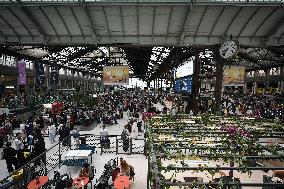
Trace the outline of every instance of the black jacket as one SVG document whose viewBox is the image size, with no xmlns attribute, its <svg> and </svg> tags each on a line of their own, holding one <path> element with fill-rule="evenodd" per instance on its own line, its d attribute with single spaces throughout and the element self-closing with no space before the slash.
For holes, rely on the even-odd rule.
<svg viewBox="0 0 284 189">
<path fill-rule="evenodd" d="M 15 149 L 11 147 L 8 147 L 4 149 L 3 152 L 3 159 L 5 159 L 7 161 L 15 161 L 16 157 L 16 151 Z"/>
</svg>

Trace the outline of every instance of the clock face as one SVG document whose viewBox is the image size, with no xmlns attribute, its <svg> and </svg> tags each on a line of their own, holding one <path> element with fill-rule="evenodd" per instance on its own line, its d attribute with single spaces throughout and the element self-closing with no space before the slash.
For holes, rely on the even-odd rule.
<svg viewBox="0 0 284 189">
<path fill-rule="evenodd" d="M 220 51 L 220 56 L 223 58 L 227 59 L 232 57 L 236 54 L 238 49 L 238 44 L 237 46 L 236 42 L 232 41 L 228 41 L 224 43 L 220 48 L 219 53 Z"/>
</svg>

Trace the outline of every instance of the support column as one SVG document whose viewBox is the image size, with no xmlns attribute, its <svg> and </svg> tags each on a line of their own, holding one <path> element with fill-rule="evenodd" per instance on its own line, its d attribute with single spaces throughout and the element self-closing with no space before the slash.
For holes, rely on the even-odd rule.
<svg viewBox="0 0 284 189">
<path fill-rule="evenodd" d="M 253 87 L 253 94 L 256 94 L 257 88 L 257 82 L 254 82 Z"/>
<path fill-rule="evenodd" d="M 45 63 L 46 69 L 46 87 L 48 91 L 49 89 L 49 84 L 50 70 L 50 66 L 46 64 Z"/>
<path fill-rule="evenodd" d="M 283 93 L 284 91 L 284 66 L 283 66 L 279 69 L 281 69 L 280 72 L 280 74 L 281 78 L 279 91 Z"/>
<path fill-rule="evenodd" d="M 199 53 L 199 49 L 196 49 L 195 52 L 194 69 L 193 82 L 192 99 L 192 107 L 194 114 L 197 114 L 198 112 L 198 107 L 199 91 L 199 82 L 200 66 Z"/>
<path fill-rule="evenodd" d="M 221 114 L 222 106 L 221 108 L 222 102 L 222 93 L 223 75 L 223 68 L 225 63 L 225 59 L 222 58 L 219 53 L 219 46 L 216 46 L 214 49 L 214 56 L 216 63 L 216 76 L 215 89 L 214 93 L 215 101 L 215 112 L 219 114 Z"/>
</svg>

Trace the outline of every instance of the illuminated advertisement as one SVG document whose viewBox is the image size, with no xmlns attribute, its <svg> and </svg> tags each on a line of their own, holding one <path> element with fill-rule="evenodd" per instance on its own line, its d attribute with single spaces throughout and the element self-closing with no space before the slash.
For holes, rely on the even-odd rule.
<svg viewBox="0 0 284 189">
<path fill-rule="evenodd" d="M 191 93 L 192 91 L 192 77 L 183 77 L 185 78 L 176 79 L 175 82 L 175 86 L 174 88 L 176 93 L 181 93 L 179 92 L 187 93 Z"/>
<path fill-rule="evenodd" d="M 244 84 L 245 71 L 245 67 L 237 66 L 225 66 L 224 68 L 224 72 L 223 85 L 226 86 L 243 86 Z"/>
<path fill-rule="evenodd" d="M 103 84 L 106 85 L 128 85 L 129 83 L 129 66 L 104 66 L 103 69 Z"/>
</svg>

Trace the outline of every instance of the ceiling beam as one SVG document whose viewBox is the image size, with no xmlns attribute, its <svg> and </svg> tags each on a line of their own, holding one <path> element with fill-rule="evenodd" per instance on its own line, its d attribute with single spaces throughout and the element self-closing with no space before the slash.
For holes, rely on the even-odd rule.
<svg viewBox="0 0 284 189">
<path fill-rule="evenodd" d="M 212 34 L 212 32 L 213 32 L 215 28 L 217 23 L 218 23 L 220 18 L 223 14 L 224 11 L 226 7 L 224 6 L 223 6 L 217 18 L 214 23 L 212 28 L 211 29 L 209 33 L 208 38 L 209 40 L 209 38 Z"/>
<path fill-rule="evenodd" d="M 248 24 L 258 12 L 260 8 L 261 7 L 257 7 L 255 10 L 247 20 L 246 22 L 241 29 L 237 37 L 238 39 L 240 37 L 243 31 L 247 26 Z"/>
<path fill-rule="evenodd" d="M 0 13 L 0 17 L 10 29 L 11 29 L 18 39 L 20 42 L 20 37 L 18 32 L 13 28 L 15 27 L 12 27 L 10 23 L 5 19 L 4 18 Z"/>
<path fill-rule="evenodd" d="M 89 24 L 90 22 L 91 31 L 92 29 L 92 34 L 93 38 L 98 40 L 98 35 L 96 31 L 96 27 L 95 26 L 92 18 L 90 14 L 89 10 L 85 4 L 83 4 L 83 7 L 85 11 Z"/>
<path fill-rule="evenodd" d="M 106 22 L 107 28 L 109 39 L 109 43 L 111 43 L 111 34 L 109 26 L 109 22 L 108 21 L 106 12 L 104 6 L 102 6 L 104 17 Z"/>
<path fill-rule="evenodd" d="M 55 11 L 56 9 L 57 14 L 60 18 L 63 23 L 63 24 L 67 31 L 69 37 L 71 37 L 71 34 L 64 19 L 57 7 L 54 7 Z"/>
<path fill-rule="evenodd" d="M 45 30 L 44 29 L 35 18 L 31 13 L 27 7 L 22 6 L 22 2 L 21 0 L 16 0 L 19 5 L 20 3 L 21 7 L 20 8 L 23 13 L 33 24 L 37 29 L 40 34 L 41 35 L 45 37 L 46 36 L 48 36 Z"/>
<path fill-rule="evenodd" d="M 229 24 L 226 28 L 225 32 L 224 30 L 224 35 L 227 36 L 228 36 L 228 32 L 231 27 L 231 26 L 234 22 L 238 16 L 239 14 L 243 9 L 243 7 L 239 8 L 235 15 L 234 14 L 233 18 Z"/>
<path fill-rule="evenodd" d="M 38 7 L 40 11 L 44 16 L 47 20 L 49 24 L 52 28 L 53 29 L 58 40 L 59 42 L 60 40 L 60 39 L 56 29 L 55 28 L 55 27 L 52 23 L 49 17 L 48 16 L 40 6 Z"/>
<path fill-rule="evenodd" d="M 67 59 L 69 61 L 71 61 L 77 58 L 79 58 L 84 55 L 86 55 L 86 54 L 94 51 L 98 49 L 98 47 L 87 47 L 86 49 L 82 49 L 69 56 Z"/>
<path fill-rule="evenodd" d="M 72 13 L 72 15 L 73 15 L 80 30 L 81 34 L 82 35 L 84 40 L 85 40 L 85 37 L 81 27 L 77 16 L 73 8 L 74 7 L 70 7 L 70 9 Z"/>
<path fill-rule="evenodd" d="M 169 31 L 169 30 L 172 17 L 173 7 L 172 5 L 170 8 L 170 11 L 167 25 L 167 34 L 171 33 Z"/>
<path fill-rule="evenodd" d="M 280 41 L 283 37 L 284 39 L 284 32 L 282 32 L 282 33 L 278 39 L 278 45 Z"/>
<path fill-rule="evenodd" d="M 125 35 L 124 22 L 123 17 L 122 8 L 123 7 L 119 6 L 120 14 L 121 19 L 122 31 L 124 38 L 125 40 Z"/>
<path fill-rule="evenodd" d="M 187 6 L 187 9 L 186 14 L 183 21 L 180 33 L 179 34 L 179 39 L 178 37 L 179 43 L 183 43 L 183 42 L 185 35 L 185 26 L 188 19 L 189 14 L 192 6 L 192 1 L 191 4 Z"/>
<path fill-rule="evenodd" d="M 281 18 L 275 23 L 277 24 L 274 24 L 274 25 L 269 31 L 266 35 L 267 36 L 266 41 L 269 42 L 278 31 L 284 24 L 284 13 Z"/>
<path fill-rule="evenodd" d="M 255 37 L 256 34 L 259 30 L 264 24 L 264 23 L 273 15 L 274 11 L 275 13 L 278 8 L 279 7 L 275 7 L 275 8 L 271 10 L 271 11 L 262 21 L 256 29 L 252 35 L 251 39 Z"/>
<path fill-rule="evenodd" d="M 195 37 L 197 34 L 200 26 L 206 13 L 208 9 L 208 6 L 206 6 L 203 12 L 200 20 L 194 34 L 194 40 L 195 42 Z"/>
<path fill-rule="evenodd" d="M 151 33 L 152 31 L 151 35 L 152 33 L 152 42 L 155 42 L 153 41 L 154 39 L 154 32 L 155 24 L 156 10 L 156 6 L 154 6 L 153 12 L 153 16 L 152 29 Z"/>
<path fill-rule="evenodd" d="M 0 31 L 0 35 L 3 36 L 3 37 L 6 42 L 7 38 L 1 30 Z"/>
<path fill-rule="evenodd" d="M 24 22 L 20 19 L 18 15 L 14 13 L 15 12 L 10 9 L 12 8 L 8 8 L 8 11 L 18 20 L 28 33 L 32 38 L 33 36 L 32 34 Z"/>
<path fill-rule="evenodd" d="M 140 24 L 139 19 L 139 8 L 137 4 L 136 8 L 137 18 L 136 16 L 137 22 L 137 33 L 138 37 L 137 38 L 137 42 L 140 43 L 140 36 L 139 38 L 140 34 L 140 29 L 139 22 Z"/>
</svg>

